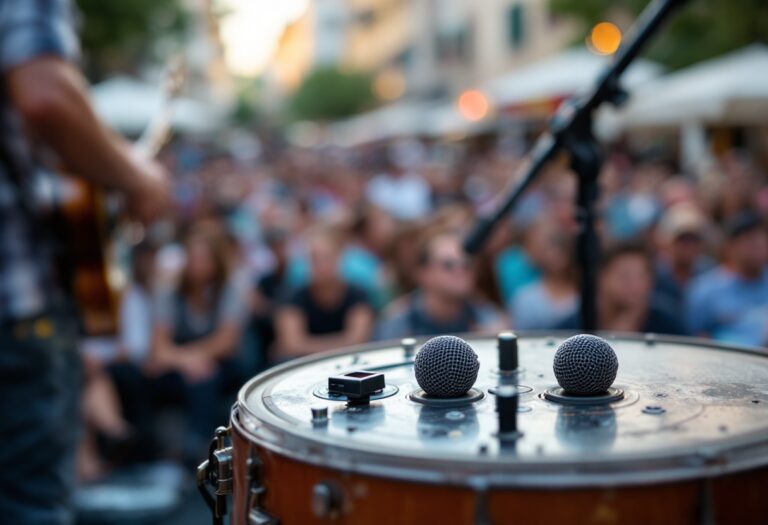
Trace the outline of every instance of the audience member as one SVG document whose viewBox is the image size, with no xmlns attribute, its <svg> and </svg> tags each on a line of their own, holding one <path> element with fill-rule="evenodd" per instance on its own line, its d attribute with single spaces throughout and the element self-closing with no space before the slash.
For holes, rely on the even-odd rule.
<svg viewBox="0 0 768 525">
<path fill-rule="evenodd" d="M 758 214 L 749 211 L 733 216 L 726 224 L 727 241 L 724 251 L 723 263 L 718 267 L 698 277 L 691 286 L 686 307 L 689 329 L 694 335 L 710 337 L 723 341 L 748 345 L 763 346 L 768 344 L 768 233 Z"/>
<path fill-rule="evenodd" d="M 574 263 L 574 250 L 570 236 L 551 220 L 542 219 L 531 227 L 526 237 L 531 257 L 542 276 L 536 281 L 524 287 L 513 297 L 510 307 L 512 326 L 519 330 L 556 328 L 566 319 L 574 315 L 578 306 L 578 297 L 576 287 L 576 271 Z"/>
<path fill-rule="evenodd" d="M 166 401 L 181 402 L 186 411 L 189 429 L 197 439 L 209 440 L 211 429 L 225 421 L 226 414 L 222 413 L 222 392 L 231 378 L 231 364 L 238 346 L 244 309 L 240 293 L 231 283 L 226 239 L 218 235 L 214 229 L 200 225 L 192 227 L 185 237 L 186 262 L 179 285 L 175 289 L 159 294 L 154 310 L 154 321 L 153 349 L 149 370 L 156 379 L 158 395 Z"/>
<path fill-rule="evenodd" d="M 411 141 L 394 143 L 389 149 L 389 165 L 387 170 L 371 179 L 366 190 L 366 195 L 368 200 L 401 220 L 411 220 L 423 218 L 431 211 L 431 189 L 423 178 L 415 169 L 423 160 L 423 148 L 420 143 Z"/>
<path fill-rule="evenodd" d="M 474 282 L 475 276 L 470 263 L 462 248 L 460 238 L 454 234 L 436 234 L 424 240 L 419 251 L 418 288 L 406 296 L 396 300 L 387 308 L 377 329 L 377 338 L 387 339 L 427 335 L 464 333 L 472 331 L 489 331 L 503 328 L 505 323 L 499 313 L 490 305 L 474 297 Z"/>
<path fill-rule="evenodd" d="M 275 359 L 281 360 L 346 346 L 363 343 L 369 339 L 372 330 L 374 314 L 365 291 L 344 281 L 340 275 L 339 260 L 345 245 L 339 231 L 324 229 L 311 232 L 308 242 L 311 271 L 309 283 L 295 290 L 278 309 L 275 318 L 276 334 Z"/>
<path fill-rule="evenodd" d="M 131 254 L 131 275 L 130 280 L 121 297 L 119 326 L 120 350 L 121 355 L 127 359 L 138 364 L 143 364 L 150 355 L 152 336 L 152 306 L 153 282 L 156 251 L 154 247 L 146 241 L 134 247 Z"/>
<path fill-rule="evenodd" d="M 271 266 L 267 272 L 257 278 L 249 299 L 252 322 L 255 328 L 259 346 L 262 351 L 268 351 L 275 339 L 273 317 L 276 305 L 287 289 L 286 274 L 288 262 L 288 242 L 287 233 L 281 230 L 274 229 L 264 232 L 264 241 L 271 256 Z"/>
<path fill-rule="evenodd" d="M 694 205 L 687 203 L 680 203 L 669 209 L 662 218 L 656 231 L 657 251 L 656 264 L 655 293 L 658 300 L 664 301 L 679 312 L 684 306 L 684 297 L 689 285 L 695 277 L 714 266 L 712 260 L 704 254 L 706 221 L 701 212 Z"/>
<path fill-rule="evenodd" d="M 623 243 L 614 246 L 603 253 L 601 257 L 601 267 L 598 282 L 597 303 L 598 329 L 603 331 L 622 332 L 639 332 L 681 335 L 685 333 L 682 322 L 675 311 L 653 300 L 653 263 L 648 253 L 642 245 Z M 561 329 L 576 330 L 580 328 L 580 318 L 578 314 L 574 314 L 560 325 Z"/>
</svg>

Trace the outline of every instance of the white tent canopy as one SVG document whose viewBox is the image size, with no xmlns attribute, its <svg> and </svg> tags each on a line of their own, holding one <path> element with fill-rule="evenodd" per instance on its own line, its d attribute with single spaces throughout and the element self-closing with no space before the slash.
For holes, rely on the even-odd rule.
<svg viewBox="0 0 768 525">
<path fill-rule="evenodd" d="M 118 76 L 91 87 L 91 94 L 97 113 L 114 129 L 127 134 L 140 134 L 151 120 L 163 107 L 165 97 L 161 87 L 147 84 L 125 76 Z M 221 122 L 221 117 L 211 106 L 189 98 L 175 98 L 171 103 L 170 119 L 172 128 L 177 131 L 199 133 L 214 130 Z"/>
<path fill-rule="evenodd" d="M 702 62 L 654 81 L 644 86 L 635 93 L 627 106 L 617 116 L 622 127 L 675 127 L 689 123 L 710 123 L 744 125 L 764 125 L 768 120 L 768 45 L 755 44 L 717 58 Z"/>
<path fill-rule="evenodd" d="M 499 107 L 510 106 L 543 100 L 567 97 L 583 92 L 595 85 L 599 74 L 609 63 L 611 58 L 597 55 L 583 48 L 576 48 L 512 71 L 487 83 L 483 87 L 493 104 Z M 639 58 L 630 67 L 622 77 L 622 85 L 631 89 L 656 77 L 663 71 L 660 65 Z"/>
<path fill-rule="evenodd" d="M 437 103 L 402 101 L 334 124 L 328 129 L 336 142 L 345 145 L 359 144 L 397 137 L 467 135 L 484 131 L 494 123 L 492 115 L 480 121 L 471 121 L 461 115 L 453 101 Z M 585 49 L 572 49 L 555 56 L 516 70 L 485 84 L 482 88 L 494 110 L 513 105 L 571 96 L 594 86 L 599 74 L 608 63 L 608 58 L 595 55 Z M 639 60 L 627 72 L 624 78 L 624 86 L 632 87 L 657 77 L 661 72 L 661 67 L 649 61 Z"/>
<path fill-rule="evenodd" d="M 351 146 L 399 137 L 412 137 L 425 134 L 428 125 L 431 119 L 432 105 L 424 102 L 408 101 L 402 101 L 338 122 L 330 126 L 329 130 L 337 144 Z"/>
</svg>

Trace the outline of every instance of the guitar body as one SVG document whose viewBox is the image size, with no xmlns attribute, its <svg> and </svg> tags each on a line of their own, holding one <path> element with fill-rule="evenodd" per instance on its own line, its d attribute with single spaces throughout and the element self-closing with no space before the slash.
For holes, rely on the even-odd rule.
<svg viewBox="0 0 768 525">
<path fill-rule="evenodd" d="M 106 203 L 106 194 L 81 178 L 66 174 L 60 174 L 57 181 L 59 194 L 58 207 L 61 222 L 57 227 L 61 236 L 61 248 L 65 266 L 64 272 L 69 279 L 72 292 L 80 315 L 84 336 L 115 336 L 118 330 L 118 293 L 110 283 L 109 244 L 109 222 Z"/>
</svg>

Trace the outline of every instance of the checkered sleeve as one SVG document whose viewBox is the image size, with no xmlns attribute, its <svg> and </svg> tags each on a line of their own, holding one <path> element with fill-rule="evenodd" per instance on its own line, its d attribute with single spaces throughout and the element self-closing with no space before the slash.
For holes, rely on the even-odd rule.
<svg viewBox="0 0 768 525">
<path fill-rule="evenodd" d="M 56 56 L 73 61 L 79 58 L 79 45 L 75 29 L 74 10 L 70 0 L 0 0 L 0 71 L 6 71 L 41 56 Z"/>
</svg>

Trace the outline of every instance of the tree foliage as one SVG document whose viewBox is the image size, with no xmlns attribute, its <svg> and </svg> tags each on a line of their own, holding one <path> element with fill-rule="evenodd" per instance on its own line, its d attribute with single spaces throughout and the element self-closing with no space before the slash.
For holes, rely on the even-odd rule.
<svg viewBox="0 0 768 525">
<path fill-rule="evenodd" d="M 349 116 L 364 109 L 373 102 L 370 76 L 360 73 L 347 73 L 335 68 L 321 68 L 315 70 L 308 75 L 293 96 L 289 104 L 291 116 L 299 120 L 329 120 Z"/>
<path fill-rule="evenodd" d="M 187 16 L 180 0 L 77 0 L 83 18 L 83 22 L 80 34 L 87 73 L 93 78 L 98 79 L 107 71 L 116 69 L 131 70 L 148 58 L 163 59 L 159 43 L 180 39 L 187 25 Z"/>
<path fill-rule="evenodd" d="M 768 2 L 764 0 L 691 0 L 680 9 L 649 45 L 647 56 L 673 68 L 680 68 L 705 59 L 713 57 L 755 42 L 768 42 Z M 636 16 L 651 0 L 551 0 L 551 6 L 555 13 L 573 16 L 584 23 L 585 29 L 602 20 L 610 19 L 612 15 L 622 10 Z"/>
</svg>

